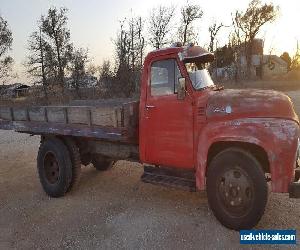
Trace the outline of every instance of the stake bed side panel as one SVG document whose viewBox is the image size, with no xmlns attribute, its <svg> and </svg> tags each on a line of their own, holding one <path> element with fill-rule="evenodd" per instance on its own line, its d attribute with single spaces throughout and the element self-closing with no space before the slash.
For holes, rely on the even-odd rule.
<svg viewBox="0 0 300 250">
<path fill-rule="evenodd" d="M 50 134 L 70 136 L 84 137 L 137 144 L 138 140 L 138 111 L 139 103 L 136 101 L 115 105 L 80 106 L 53 106 L 31 107 L 0 107 L 0 129 L 13 130 L 20 132 L 32 134 Z"/>
</svg>

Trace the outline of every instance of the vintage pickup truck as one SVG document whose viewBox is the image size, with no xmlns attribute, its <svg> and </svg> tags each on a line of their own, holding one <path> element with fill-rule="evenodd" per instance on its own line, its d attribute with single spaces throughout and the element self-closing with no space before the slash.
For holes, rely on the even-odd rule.
<svg viewBox="0 0 300 250">
<path fill-rule="evenodd" d="M 146 57 L 142 74 L 140 100 L 124 99 L 75 101 L 65 106 L 13 107 L 0 107 L 0 128 L 41 136 L 41 142 L 37 158 L 37 165 L 40 181 L 45 192 L 52 197 L 61 197 L 79 181 L 81 165 L 92 163 L 97 170 L 108 170 L 118 160 L 138 161 L 144 164 L 144 172 L 141 178 L 144 182 L 182 188 L 191 191 L 206 191 L 209 205 L 217 219 L 226 227 L 237 230 L 255 227 L 263 214 L 267 202 L 269 186 L 272 192 L 289 193 L 291 198 L 300 198 L 300 187 L 298 163 L 299 157 L 299 121 L 289 97 L 280 92 L 256 90 L 227 90 L 214 84 L 205 66 L 214 60 L 214 55 L 198 46 L 176 46 L 151 52 Z"/>
</svg>

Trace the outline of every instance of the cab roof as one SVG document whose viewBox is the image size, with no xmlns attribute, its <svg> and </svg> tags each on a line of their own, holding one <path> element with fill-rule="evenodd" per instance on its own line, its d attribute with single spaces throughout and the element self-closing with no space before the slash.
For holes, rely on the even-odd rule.
<svg viewBox="0 0 300 250">
<path fill-rule="evenodd" d="M 186 63 L 196 61 L 204 63 L 211 62 L 215 59 L 214 54 L 211 53 L 205 49 L 199 46 L 189 45 L 187 46 L 180 46 L 170 47 L 152 51 L 148 54 L 147 59 L 151 59 L 158 56 L 173 54 L 178 54 L 180 60 Z"/>
</svg>

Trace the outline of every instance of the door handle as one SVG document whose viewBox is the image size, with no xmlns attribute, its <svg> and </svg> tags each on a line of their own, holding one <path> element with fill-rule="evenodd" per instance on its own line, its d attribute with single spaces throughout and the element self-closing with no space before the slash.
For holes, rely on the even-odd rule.
<svg viewBox="0 0 300 250">
<path fill-rule="evenodd" d="M 155 108 L 155 106 L 151 105 L 146 105 L 146 109 L 148 110 L 152 108 Z"/>
</svg>

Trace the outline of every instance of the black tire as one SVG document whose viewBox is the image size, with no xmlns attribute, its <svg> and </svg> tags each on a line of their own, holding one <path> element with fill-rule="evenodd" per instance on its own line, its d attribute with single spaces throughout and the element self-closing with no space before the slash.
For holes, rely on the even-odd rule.
<svg viewBox="0 0 300 250">
<path fill-rule="evenodd" d="M 76 144 L 72 139 L 73 138 L 64 138 L 64 142 L 68 149 L 70 156 L 72 164 L 72 176 L 70 184 L 68 190 L 67 188 L 67 192 L 68 192 L 73 188 L 77 186 L 79 182 L 81 173 L 81 159 L 79 149 Z"/>
<path fill-rule="evenodd" d="M 295 177 L 294 181 L 296 182 L 300 181 L 300 168 L 297 168 L 295 171 Z"/>
<path fill-rule="evenodd" d="M 268 189 L 263 170 L 259 162 L 249 153 L 243 150 L 236 148 L 228 148 L 215 156 L 210 163 L 207 174 L 207 194 L 209 206 L 218 220 L 226 227 L 234 230 L 249 229 L 255 226 L 261 218 L 264 212 L 268 197 Z"/>
<path fill-rule="evenodd" d="M 72 164 L 70 154 L 66 145 L 60 140 L 56 138 L 51 138 L 43 141 L 39 149 L 37 160 L 37 165 L 40 181 L 45 192 L 51 197 L 60 197 L 64 195 L 68 189 L 70 185 L 72 178 Z"/>
<path fill-rule="evenodd" d="M 95 168 L 99 171 L 104 171 L 108 170 L 113 167 L 112 166 L 116 162 L 108 158 L 102 156 L 96 155 L 94 155 L 92 159 L 92 163 Z"/>
<path fill-rule="evenodd" d="M 295 175 L 294 182 L 298 182 L 300 179 L 300 171 L 299 160 L 296 161 L 296 166 Z"/>
</svg>

